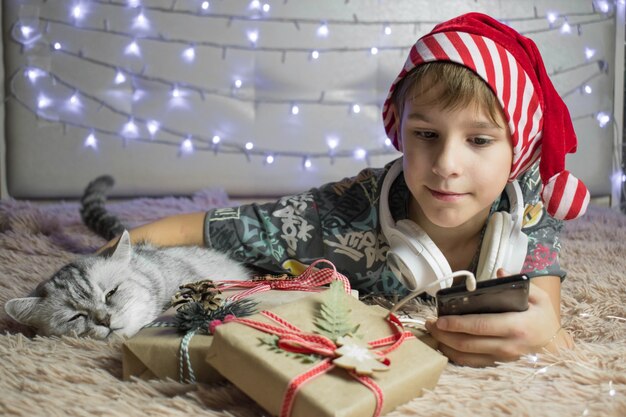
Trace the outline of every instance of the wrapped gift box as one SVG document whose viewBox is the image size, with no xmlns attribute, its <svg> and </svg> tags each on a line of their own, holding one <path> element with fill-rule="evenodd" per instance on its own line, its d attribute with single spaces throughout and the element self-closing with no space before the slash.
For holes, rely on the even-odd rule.
<svg viewBox="0 0 626 417">
<path fill-rule="evenodd" d="M 207 352 L 213 340 L 213 336 L 197 333 L 190 339 L 186 349 L 188 360 L 182 354 L 181 350 L 184 334 L 180 333 L 174 325 L 175 309 L 171 308 L 156 320 L 153 327 L 147 327 L 141 330 L 137 334 L 125 341 L 122 347 L 123 373 L 123 379 L 128 380 L 134 376 L 145 380 L 154 379 L 165 379 L 169 378 L 181 381 L 195 381 L 207 383 L 211 383 L 223 380 L 222 376 L 212 367 L 207 364 L 205 360 Z M 287 291 L 272 290 L 251 295 L 247 299 L 258 302 L 257 311 L 267 309 L 311 295 L 311 292 L 301 291 Z M 225 298 L 241 291 L 235 290 L 227 290 L 221 295 Z M 352 290 L 353 297 L 358 297 L 358 292 Z"/>
<path fill-rule="evenodd" d="M 261 341 L 267 334 L 243 324 L 235 322 L 219 326 L 216 330 L 213 342 L 207 356 L 207 362 L 274 416 L 280 413 L 287 387 L 294 378 L 310 371 L 316 364 L 304 363 L 298 357 L 270 347 Z M 390 365 L 388 371 L 376 372 L 371 378 L 383 392 L 382 414 L 388 413 L 396 407 L 420 395 L 423 389 L 433 389 L 447 363 L 447 358 L 412 336 L 406 339 L 398 348 L 387 355 Z M 298 390 L 291 412 L 292 416 L 370 416 L 374 414 L 377 402 L 372 391 L 352 377 L 346 369 L 335 367 L 329 371 L 308 381 Z M 351 322 L 360 326 L 358 332 L 366 342 L 393 335 L 392 327 L 386 319 L 387 311 L 381 308 L 373 308 L 347 296 L 343 296 L 342 303 L 349 307 Z M 313 332 L 316 328 L 314 323 L 322 304 L 328 299 L 330 291 L 326 291 L 271 309 L 273 313 L 305 332 Z M 248 318 L 259 322 L 274 323 L 262 314 L 256 314 Z"/>
</svg>

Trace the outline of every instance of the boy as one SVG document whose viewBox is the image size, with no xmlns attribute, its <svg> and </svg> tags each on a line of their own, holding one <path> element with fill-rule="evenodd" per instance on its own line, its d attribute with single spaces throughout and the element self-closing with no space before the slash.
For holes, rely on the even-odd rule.
<svg viewBox="0 0 626 417">
<path fill-rule="evenodd" d="M 571 339 L 560 325 L 560 282 L 563 275 L 558 266 L 560 220 L 574 218 L 584 213 L 589 197 L 583 184 L 563 169 L 565 153 L 575 150 L 576 140 L 567 110 L 548 78 L 535 44 L 518 33 L 484 14 L 470 13 L 439 25 L 414 45 L 402 71 L 394 82 L 383 109 L 385 129 L 402 154 L 403 175 L 396 177 L 383 201 L 394 221 L 407 220 L 408 227 L 427 236 L 441 253 L 440 264 L 451 270 L 469 269 L 475 272 L 486 256 L 483 243 L 490 218 L 511 208 L 513 201 L 504 191 L 506 184 L 517 179 L 525 202 L 524 233 L 529 239 L 526 251 L 522 246 L 523 272 L 537 272 L 543 276 L 532 280 L 528 308 L 526 312 L 443 317 L 427 322 L 427 328 L 439 344 L 439 349 L 454 362 L 477 367 L 518 358 L 522 354 L 571 345 Z M 275 273 L 287 271 L 296 274 L 315 259 L 326 258 L 333 262 L 361 293 L 406 294 L 406 290 L 391 269 L 387 260 L 388 238 L 381 229 L 379 203 L 382 185 L 393 163 L 383 169 L 362 171 L 358 176 L 271 203 L 174 216 L 130 231 L 133 241 L 145 239 L 161 245 L 207 245 L 226 252 L 234 258 Z M 490 275 L 502 276 L 520 271 L 497 268 Z"/>
</svg>

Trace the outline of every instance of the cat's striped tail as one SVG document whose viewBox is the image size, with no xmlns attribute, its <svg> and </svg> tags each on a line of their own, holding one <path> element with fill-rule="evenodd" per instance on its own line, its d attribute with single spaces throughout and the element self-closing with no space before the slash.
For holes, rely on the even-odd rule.
<svg viewBox="0 0 626 417">
<path fill-rule="evenodd" d="M 95 179 L 88 184 L 81 199 L 81 204 L 80 213 L 84 224 L 91 230 L 105 239 L 110 240 L 122 234 L 125 228 L 119 218 L 107 211 L 105 207 L 106 197 L 106 193 L 111 189 L 114 184 L 114 180 L 111 176 L 103 175 Z"/>
</svg>

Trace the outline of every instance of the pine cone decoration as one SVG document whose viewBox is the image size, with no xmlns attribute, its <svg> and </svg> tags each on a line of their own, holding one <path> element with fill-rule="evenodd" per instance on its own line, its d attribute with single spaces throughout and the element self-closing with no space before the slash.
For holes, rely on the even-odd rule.
<svg viewBox="0 0 626 417">
<path fill-rule="evenodd" d="M 218 309 L 223 304 L 223 300 L 219 295 L 221 292 L 213 280 L 204 280 L 196 282 L 185 284 L 179 287 L 181 289 L 172 297 L 171 304 L 179 309 L 184 304 L 192 302 L 200 304 L 204 310 L 211 311 Z"/>
</svg>

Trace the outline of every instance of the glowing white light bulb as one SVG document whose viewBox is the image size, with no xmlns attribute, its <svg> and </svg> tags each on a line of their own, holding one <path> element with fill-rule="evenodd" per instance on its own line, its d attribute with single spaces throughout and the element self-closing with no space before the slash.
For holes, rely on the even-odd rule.
<svg viewBox="0 0 626 417">
<path fill-rule="evenodd" d="M 367 153 L 365 150 L 361 148 L 357 148 L 354 152 L 354 157 L 357 159 L 363 159 L 366 157 Z"/>
<path fill-rule="evenodd" d="M 352 112 L 356 114 L 360 113 L 361 109 L 360 105 L 356 104 L 355 103 L 352 107 Z"/>
<path fill-rule="evenodd" d="M 258 30 L 250 30 L 252 31 L 248 31 L 247 34 L 248 39 L 252 44 L 256 44 L 257 43 L 259 38 L 259 34 Z"/>
<path fill-rule="evenodd" d="M 549 23 L 551 24 L 555 23 L 558 17 L 558 15 L 557 14 L 553 12 L 549 12 L 546 17 Z"/>
<path fill-rule="evenodd" d="M 73 107 L 79 107 L 81 103 L 80 104 L 80 99 L 78 93 L 76 93 L 72 95 L 69 100 L 69 104 Z"/>
<path fill-rule="evenodd" d="M 591 86 L 589 85 L 585 85 L 583 88 L 584 93 L 589 94 L 593 93 L 591 92 L 593 91 Z"/>
<path fill-rule="evenodd" d="M 266 4 L 263 4 L 262 9 L 264 13 L 269 13 L 269 12 L 271 8 L 271 7 L 268 3 L 264 3 Z"/>
<path fill-rule="evenodd" d="M 193 62 L 195 58 L 195 48 L 191 46 L 189 47 L 183 51 L 183 58 L 188 62 Z"/>
<path fill-rule="evenodd" d="M 126 77 L 123 72 L 119 71 L 118 71 L 116 75 L 114 80 L 115 84 L 121 84 L 125 82 L 126 81 Z"/>
<path fill-rule="evenodd" d="M 275 160 L 273 155 L 267 155 L 265 160 L 267 164 L 272 164 L 274 161 Z"/>
<path fill-rule="evenodd" d="M 171 92 L 172 98 L 180 98 L 182 95 L 181 91 L 175 86 L 172 90 L 172 94 Z"/>
<path fill-rule="evenodd" d="M 392 143 L 391 139 L 387 138 L 386 138 L 384 142 L 384 145 L 387 147 L 391 147 L 393 143 Z"/>
<path fill-rule="evenodd" d="M 327 138 L 327 143 L 328 147 L 332 150 L 336 149 L 339 143 L 339 141 L 337 138 L 331 137 L 329 138 Z"/>
<path fill-rule="evenodd" d="M 599 112 L 596 117 L 596 119 L 599 125 L 599 127 L 603 128 L 608 124 L 610 120 L 610 116 L 604 112 Z"/>
<path fill-rule="evenodd" d="M 48 107 L 52 104 L 52 100 L 43 94 L 38 95 L 38 99 L 37 104 L 38 108 L 43 109 Z"/>
<path fill-rule="evenodd" d="M 595 55 L 596 51 L 595 49 L 590 48 L 586 47 L 588 48 L 585 48 L 585 55 L 586 59 L 590 59 Z"/>
<path fill-rule="evenodd" d="M 53 45 L 53 48 L 56 50 L 60 50 L 62 47 L 61 43 L 57 42 L 56 41 Z"/>
<path fill-rule="evenodd" d="M 129 138 L 134 138 L 138 136 L 138 128 L 133 119 L 131 118 L 124 126 L 122 132 L 122 136 Z"/>
<path fill-rule="evenodd" d="M 20 31 L 23 37 L 25 38 L 29 38 L 32 34 L 34 31 L 35 30 L 31 27 L 26 25 L 22 25 L 20 28 Z"/>
<path fill-rule="evenodd" d="M 93 149 L 97 149 L 97 140 L 94 134 L 92 133 L 90 133 L 86 138 L 84 142 L 84 146 L 86 147 L 90 147 Z"/>
<path fill-rule="evenodd" d="M 324 22 L 322 23 L 321 23 L 317 30 L 317 35 L 321 37 L 327 37 L 329 34 L 329 29 L 326 23 Z"/>
<path fill-rule="evenodd" d="M 378 53 L 379 51 L 377 47 L 373 47 L 370 49 L 370 53 L 373 55 L 379 54 Z"/>
<path fill-rule="evenodd" d="M 251 142 L 247 142 L 245 145 L 245 149 L 248 150 L 252 150 L 254 148 L 254 144 Z"/>
<path fill-rule="evenodd" d="M 242 80 L 238 79 L 236 79 L 234 83 L 234 86 L 239 89 L 240 88 L 242 87 Z"/>
<path fill-rule="evenodd" d="M 564 22 L 562 26 L 561 27 L 560 32 L 563 34 L 570 34 L 571 32 L 571 27 L 568 22 Z"/>
<path fill-rule="evenodd" d="M 310 169 L 312 167 L 312 163 L 310 159 L 307 157 L 306 159 L 305 157 L 303 164 L 305 169 Z"/>
<path fill-rule="evenodd" d="M 212 143 L 215 145 L 219 144 L 221 141 L 221 140 L 220 136 L 216 135 L 212 137 Z"/>
<path fill-rule="evenodd" d="M 79 20 L 83 18 L 84 16 L 84 11 L 81 6 L 80 4 L 75 6 L 74 6 L 71 13 L 74 18 Z"/>
<path fill-rule="evenodd" d="M 296 104 L 292 105 L 291 109 L 291 113 L 292 115 L 296 115 L 299 114 L 299 108 Z"/>
<path fill-rule="evenodd" d="M 136 41 L 132 41 L 125 49 L 125 54 L 128 55 L 133 55 L 140 56 L 141 52 L 139 46 Z"/>
<path fill-rule="evenodd" d="M 128 6 L 132 8 L 136 8 L 141 6 L 141 4 L 140 0 L 128 0 Z"/>
<path fill-rule="evenodd" d="M 26 72 L 26 74 L 28 78 L 31 82 L 32 83 L 36 82 L 37 79 L 47 74 L 46 73 L 46 72 L 38 68 L 29 68 Z"/>
<path fill-rule="evenodd" d="M 146 126 L 149 132 L 152 137 L 157 133 L 160 128 L 160 124 L 158 121 L 154 120 L 149 120 L 146 124 Z"/>
<path fill-rule="evenodd" d="M 133 22 L 133 28 L 148 29 L 150 26 L 149 20 L 146 17 L 142 10 L 135 18 Z"/>
<path fill-rule="evenodd" d="M 260 9 L 261 5 L 260 1 L 258 0 L 252 0 L 249 5 L 249 8 L 255 10 L 256 10 Z"/>
<path fill-rule="evenodd" d="M 201 9 L 206 11 L 207 10 L 209 9 L 210 3 L 207 1 L 203 1 L 201 5 Z"/>
<path fill-rule="evenodd" d="M 186 138 L 181 144 L 181 152 L 188 154 L 193 153 L 194 149 L 194 146 L 192 141 L 191 138 Z"/>
<path fill-rule="evenodd" d="M 391 26 L 389 25 L 385 25 L 383 29 L 384 34 L 386 35 L 390 35 L 392 32 Z"/>
<path fill-rule="evenodd" d="M 320 54 L 319 55 L 319 51 L 315 50 L 311 52 L 311 58 L 315 60 L 317 60 L 318 59 Z"/>
</svg>

